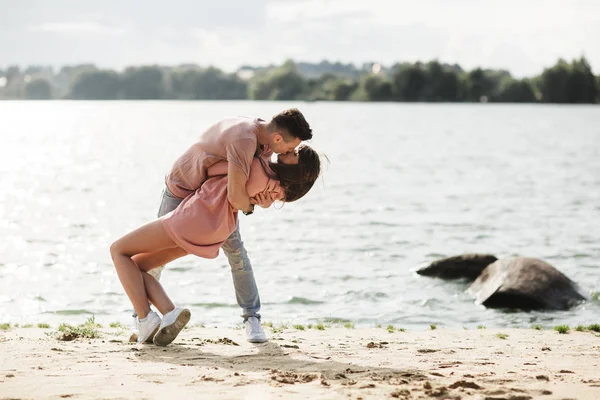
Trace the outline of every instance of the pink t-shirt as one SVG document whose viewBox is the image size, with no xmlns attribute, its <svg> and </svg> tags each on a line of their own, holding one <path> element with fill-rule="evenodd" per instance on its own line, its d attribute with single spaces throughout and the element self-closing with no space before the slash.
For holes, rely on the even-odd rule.
<svg viewBox="0 0 600 400">
<path fill-rule="evenodd" d="M 194 143 L 183 155 L 176 160 L 170 172 L 166 178 L 166 186 L 175 197 L 184 198 L 199 188 L 208 178 L 207 169 L 212 165 L 220 161 L 227 161 L 233 163 L 242 169 L 247 176 L 249 176 L 251 164 L 254 156 L 269 157 L 273 153 L 267 148 L 257 155 L 257 136 L 261 119 L 249 117 L 235 117 L 222 120 L 207 129 L 201 136 L 198 142 Z"/>
<path fill-rule="evenodd" d="M 170 237 L 182 248 L 189 253 L 205 258 L 213 258 L 217 257 L 219 249 L 225 240 L 232 234 L 236 227 L 238 215 L 238 211 L 231 207 L 227 197 L 227 174 L 208 178 L 200 188 L 185 198 L 181 204 L 172 212 L 161 218 L 162 223 Z M 270 178 L 265 171 L 259 158 L 253 158 L 246 187 L 248 194 L 252 197 L 259 193 L 274 193 L 280 200 L 283 196 L 283 191 L 278 181 Z M 208 169 L 208 175 L 217 175 L 221 172 L 226 170 L 226 163 L 219 163 Z M 267 166 L 267 171 L 271 170 Z"/>
</svg>

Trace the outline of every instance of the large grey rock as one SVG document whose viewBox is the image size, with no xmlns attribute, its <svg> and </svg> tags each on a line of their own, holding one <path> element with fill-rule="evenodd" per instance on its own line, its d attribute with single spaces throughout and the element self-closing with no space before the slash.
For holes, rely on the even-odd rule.
<svg viewBox="0 0 600 400">
<path fill-rule="evenodd" d="M 551 265 L 539 259 L 520 257 L 515 257 L 498 260 L 485 268 L 469 288 L 469 292 L 476 297 L 477 302 L 491 308 L 514 308 L 530 310 L 541 309 L 566 310 L 586 299 L 579 291 L 575 283 Z"/>
<path fill-rule="evenodd" d="M 462 255 L 437 260 L 423 267 L 417 269 L 415 272 L 420 275 L 432 277 L 438 277 L 444 279 L 453 279 L 466 278 L 472 281 L 476 279 L 487 266 L 497 261 L 495 256 L 487 254 L 464 254 Z"/>
</svg>

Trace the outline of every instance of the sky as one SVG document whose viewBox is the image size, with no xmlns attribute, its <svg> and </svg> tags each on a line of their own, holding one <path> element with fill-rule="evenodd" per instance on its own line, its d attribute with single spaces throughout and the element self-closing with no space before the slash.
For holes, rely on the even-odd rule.
<svg viewBox="0 0 600 400">
<path fill-rule="evenodd" d="M 325 60 L 358 64 L 374 62 L 389 66 L 396 62 L 438 60 L 442 62 L 457 63 L 467 69 L 480 67 L 506 69 L 518 77 L 537 75 L 561 57 L 568 60 L 585 55 L 596 74 L 600 74 L 600 0 L 262 0 L 101 0 L 0 0 L 0 67 L 11 65 L 51 65 L 55 67 L 84 63 L 94 63 L 100 67 L 120 70 L 127 66 L 147 64 L 173 65 L 193 63 L 205 66 L 212 65 L 231 72 L 243 65 L 279 64 L 289 58 L 299 61 L 318 62 Z"/>
</svg>

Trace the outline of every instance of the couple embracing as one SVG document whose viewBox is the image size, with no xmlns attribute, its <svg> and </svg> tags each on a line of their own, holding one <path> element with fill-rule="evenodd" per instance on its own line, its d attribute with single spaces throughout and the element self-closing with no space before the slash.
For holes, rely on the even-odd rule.
<svg viewBox="0 0 600 400">
<path fill-rule="evenodd" d="M 248 341 L 258 343 L 268 341 L 260 323 L 260 299 L 251 264 L 239 232 L 238 211 L 248 215 L 253 213 L 255 204 L 266 209 L 276 200 L 290 202 L 300 199 L 310 190 L 321 172 L 319 155 L 310 147 L 300 142 L 312 139 L 312 130 L 300 110 L 290 109 L 277 114 L 268 122 L 259 118 L 241 117 L 224 119 L 209 127 L 201 136 L 175 163 L 167 176 L 157 219 L 125 235 L 111 245 L 110 252 L 120 281 L 135 310 L 139 342 L 166 346 L 174 340 L 191 318 L 190 309 L 176 307 L 159 282 L 161 273 L 166 264 L 189 254 L 204 258 L 216 258 L 222 248 L 230 264 L 237 302 L 243 311 L 243 316 Z M 277 154 L 276 161 L 271 161 L 273 153 Z M 152 311 L 150 304 L 160 312 Z"/>
</svg>

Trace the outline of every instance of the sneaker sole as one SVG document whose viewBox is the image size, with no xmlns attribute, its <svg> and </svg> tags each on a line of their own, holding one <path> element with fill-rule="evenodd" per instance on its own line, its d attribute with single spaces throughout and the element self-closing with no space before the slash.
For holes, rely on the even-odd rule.
<svg viewBox="0 0 600 400">
<path fill-rule="evenodd" d="M 153 339 L 156 334 L 158 331 L 160 327 L 160 325 L 159 324 L 156 328 L 148 337 L 143 343 L 147 344 L 151 344 L 153 343 Z"/>
<path fill-rule="evenodd" d="M 247 341 L 250 343 L 263 343 L 268 342 L 268 339 L 252 338 L 247 338 Z"/>
<path fill-rule="evenodd" d="M 153 339 L 153 343 L 158 346 L 166 346 L 174 340 L 189 321 L 191 316 L 190 310 L 184 308 L 181 313 L 177 317 L 173 324 L 164 327 L 158 330 Z"/>
</svg>

